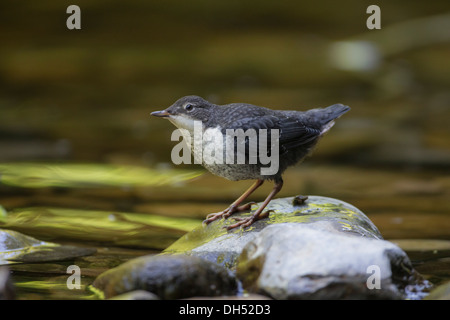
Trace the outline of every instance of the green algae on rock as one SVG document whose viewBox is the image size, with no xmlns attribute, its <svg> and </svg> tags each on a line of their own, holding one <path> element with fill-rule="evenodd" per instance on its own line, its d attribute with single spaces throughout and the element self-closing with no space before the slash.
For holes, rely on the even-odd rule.
<svg viewBox="0 0 450 320">
<path fill-rule="evenodd" d="M 329 221 L 331 226 L 337 230 L 346 233 L 374 239 L 382 239 L 382 236 L 376 227 L 365 214 L 355 207 L 343 201 L 331 198 L 316 196 L 309 196 L 306 202 L 299 204 L 295 204 L 295 197 L 281 198 L 272 200 L 266 208 L 271 211 L 269 217 L 256 222 L 245 230 L 238 229 L 227 232 L 223 227 L 233 223 L 233 217 L 244 217 L 252 214 L 248 212 L 238 213 L 225 220 L 221 219 L 213 222 L 207 226 L 203 225 L 196 228 L 182 237 L 162 252 L 166 254 L 181 253 L 196 255 L 233 269 L 236 264 L 236 260 L 246 243 L 254 238 L 257 233 L 269 225 L 284 223 L 301 223 L 309 224 L 319 221 Z M 252 211 L 256 209 L 259 204 L 252 205 Z"/>
<path fill-rule="evenodd" d="M 276 299 L 419 299 L 425 296 L 428 285 L 414 269 L 406 253 L 392 243 L 384 240 L 377 228 L 364 213 L 348 203 L 335 199 L 316 196 L 310 196 L 307 201 L 298 201 L 295 197 L 276 199 L 271 201 L 267 209 L 271 211 L 269 217 L 258 221 L 245 230 L 232 230 L 228 232 L 222 228 L 231 223 L 232 218 L 215 221 L 207 226 L 198 227 L 185 235 L 165 250 L 163 254 L 182 253 L 199 257 L 236 271 L 237 277 L 242 281 L 244 290 L 269 296 Z M 373 270 L 378 271 L 375 287 L 368 283 Z M 235 214 L 235 216 L 248 216 L 249 212 Z"/>
</svg>

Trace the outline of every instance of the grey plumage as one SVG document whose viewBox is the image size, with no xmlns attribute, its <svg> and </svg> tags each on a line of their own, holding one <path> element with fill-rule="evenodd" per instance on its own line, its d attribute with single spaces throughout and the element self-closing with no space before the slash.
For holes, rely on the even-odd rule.
<svg viewBox="0 0 450 320">
<path fill-rule="evenodd" d="M 303 160 L 312 150 L 319 140 L 334 124 L 334 120 L 351 109 L 341 104 L 335 104 L 326 108 L 313 109 L 306 111 L 280 110 L 274 110 L 246 103 L 234 103 L 223 105 L 217 105 L 209 102 L 198 96 L 187 96 L 178 100 L 170 107 L 165 110 L 151 113 L 156 116 L 167 117 L 176 127 L 189 130 L 192 136 L 195 121 L 201 121 L 203 132 L 225 135 L 227 131 L 241 129 L 246 132 L 249 128 L 255 130 L 266 129 L 267 136 L 258 136 L 258 143 L 256 149 L 260 150 L 260 141 L 267 142 L 271 146 L 278 146 L 277 152 L 278 156 L 278 170 L 271 174 L 262 174 L 261 170 L 265 165 L 259 160 L 255 163 L 250 163 L 251 153 L 249 149 L 250 138 L 246 137 L 245 144 L 245 164 L 235 163 L 212 164 L 202 161 L 203 166 L 212 173 L 231 180 L 238 180 L 257 179 L 257 185 L 255 189 L 261 185 L 264 180 L 272 180 L 276 183 L 274 190 L 265 201 L 268 202 L 281 189 L 283 172 L 289 167 Z M 249 195 L 246 193 L 225 211 L 206 220 L 208 223 L 222 216 L 227 217 L 237 210 L 237 206 Z M 252 219 L 236 225 L 247 226 L 259 218 L 262 209 L 255 213 Z M 276 141 L 271 141 L 270 130 L 277 130 L 280 138 Z M 275 150 L 267 150 L 268 154 Z M 204 144 L 203 148 L 211 147 Z"/>
</svg>

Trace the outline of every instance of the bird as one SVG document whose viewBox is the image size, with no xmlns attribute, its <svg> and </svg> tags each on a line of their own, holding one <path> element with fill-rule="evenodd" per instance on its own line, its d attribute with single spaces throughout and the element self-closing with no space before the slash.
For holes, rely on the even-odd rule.
<svg viewBox="0 0 450 320">
<path fill-rule="evenodd" d="M 215 104 L 195 95 L 189 95 L 181 98 L 163 111 L 153 111 L 150 115 L 167 119 L 176 127 L 183 130 L 191 136 L 195 138 L 195 129 L 199 129 L 203 139 L 197 149 L 194 139 L 190 139 L 190 150 L 194 158 L 212 173 L 232 181 L 245 180 L 256 180 L 251 186 L 225 210 L 207 215 L 203 223 L 208 224 L 218 219 L 227 218 L 237 212 L 248 211 L 253 203 L 241 204 L 267 180 L 273 181 L 274 187 L 256 211 L 248 217 L 234 217 L 236 222 L 225 227 L 228 231 L 235 228 L 247 228 L 256 221 L 268 217 L 271 211 L 263 211 L 269 203 L 283 187 L 283 180 L 282 175 L 288 167 L 292 166 L 304 160 L 312 151 L 322 136 L 330 130 L 335 120 L 351 109 L 347 106 L 342 104 L 335 104 L 325 108 L 316 108 L 305 111 L 287 110 L 275 110 L 247 103 L 233 103 L 222 105 Z M 225 157 L 232 153 L 228 161 L 211 161 L 204 153 L 212 147 L 220 147 L 223 142 L 224 149 L 218 149 Z M 230 140 L 226 140 L 228 132 L 258 132 L 257 140 L 251 139 L 252 135 L 236 135 Z M 270 170 L 267 158 L 272 156 L 278 157 L 273 161 L 275 170 Z M 205 139 L 205 136 L 214 136 L 223 140 Z M 230 141 L 234 142 L 229 149 L 224 141 Z M 240 155 L 244 161 L 235 162 Z"/>
</svg>

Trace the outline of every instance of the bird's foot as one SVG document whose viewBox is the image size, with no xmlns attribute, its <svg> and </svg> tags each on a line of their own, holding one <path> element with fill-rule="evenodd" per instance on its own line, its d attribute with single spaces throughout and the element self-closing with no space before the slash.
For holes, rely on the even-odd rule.
<svg viewBox="0 0 450 320">
<path fill-rule="evenodd" d="M 212 213 L 206 216 L 206 218 L 203 222 L 207 224 L 211 223 L 211 222 L 222 218 L 226 219 L 227 218 L 231 215 L 236 212 L 240 212 L 247 211 L 252 207 L 250 206 L 256 203 L 254 202 L 250 202 L 241 206 L 236 206 L 232 205 L 226 209 L 220 212 L 216 213 Z"/>
<path fill-rule="evenodd" d="M 264 212 L 259 214 L 255 214 L 250 217 L 243 218 L 241 217 L 237 217 L 233 219 L 237 221 L 239 221 L 238 222 L 228 226 L 224 226 L 228 231 L 237 227 L 241 227 L 243 229 L 250 226 L 251 225 L 255 222 L 262 219 L 267 218 L 269 215 L 273 210 L 268 210 Z"/>
</svg>

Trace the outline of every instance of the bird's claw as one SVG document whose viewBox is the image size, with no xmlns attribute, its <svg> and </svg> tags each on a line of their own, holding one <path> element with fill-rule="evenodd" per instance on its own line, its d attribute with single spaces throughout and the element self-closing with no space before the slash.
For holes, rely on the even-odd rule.
<svg viewBox="0 0 450 320">
<path fill-rule="evenodd" d="M 232 218 L 237 221 L 239 221 L 238 222 L 228 226 L 226 226 L 222 227 L 228 230 L 228 231 L 237 227 L 239 227 L 242 229 L 244 229 L 248 227 L 257 221 L 268 217 L 269 215 L 273 210 L 268 210 L 258 215 L 253 215 L 250 217 L 242 218 L 244 217 L 238 217 Z"/>
<path fill-rule="evenodd" d="M 250 202 L 241 206 L 235 207 L 237 206 L 232 205 L 228 208 L 224 210 L 221 212 L 208 214 L 203 222 L 203 223 L 208 224 L 218 219 L 222 218 L 226 219 L 227 218 L 231 215 L 236 212 L 241 212 L 249 210 L 252 207 L 250 206 L 256 203 L 254 202 Z"/>
</svg>

